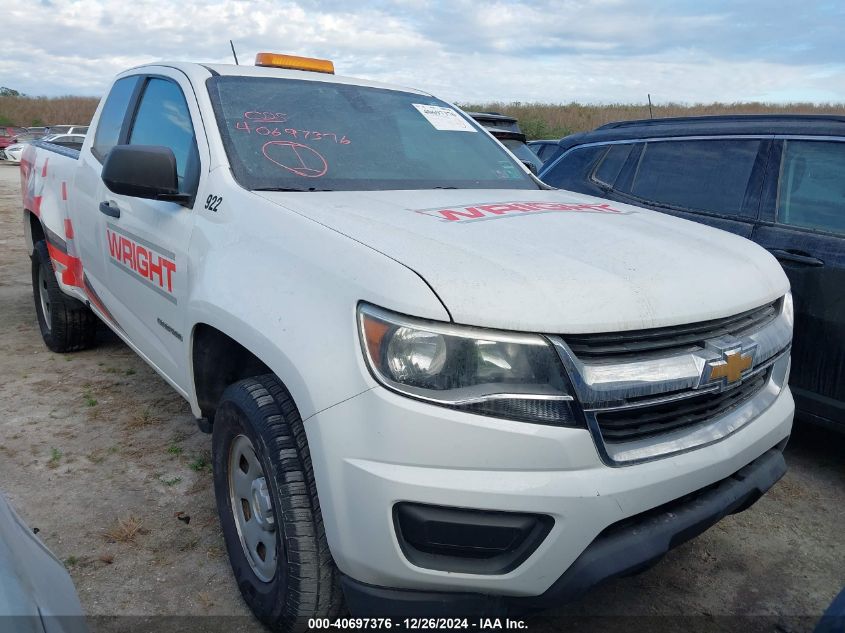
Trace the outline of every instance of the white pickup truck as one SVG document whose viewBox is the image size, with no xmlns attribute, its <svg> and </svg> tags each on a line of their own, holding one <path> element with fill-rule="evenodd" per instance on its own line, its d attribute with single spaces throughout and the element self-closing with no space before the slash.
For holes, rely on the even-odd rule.
<svg viewBox="0 0 845 633">
<path fill-rule="evenodd" d="M 261 620 L 281 629 L 343 612 L 376 616 L 511 613 L 570 601 L 606 578 L 637 572 L 726 515 L 749 507 L 786 472 L 782 451 L 791 432 L 793 402 L 788 387 L 793 304 L 782 268 L 766 251 L 740 237 L 658 213 L 546 187 L 464 112 L 424 92 L 333 75 L 330 62 L 261 53 L 254 67 L 170 62 L 133 68 L 119 75 L 99 106 L 81 151 L 34 142 L 21 165 L 26 233 L 32 258 L 35 307 L 44 341 L 56 353 L 92 346 L 96 319 L 102 320 L 188 401 L 202 429 L 212 433 L 215 496 L 234 575 L 245 600 Z"/>
</svg>

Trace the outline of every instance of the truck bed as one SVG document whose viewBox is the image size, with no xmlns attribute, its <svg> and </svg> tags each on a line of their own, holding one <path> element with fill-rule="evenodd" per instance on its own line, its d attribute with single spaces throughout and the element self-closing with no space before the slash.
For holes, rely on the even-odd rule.
<svg viewBox="0 0 845 633">
<path fill-rule="evenodd" d="M 54 152 L 75 160 L 78 160 L 82 144 L 78 143 L 58 143 L 36 140 L 30 144 L 34 146 L 49 151 Z"/>
<path fill-rule="evenodd" d="M 31 253 L 36 239 L 45 239 L 57 276 L 57 281 L 64 292 L 83 301 L 89 300 L 85 292 L 81 263 L 74 245 L 72 224 L 68 212 L 68 206 L 81 149 L 79 145 L 60 144 L 42 141 L 33 141 L 23 152 L 20 163 L 23 205 L 25 213 L 36 216 L 40 230 L 33 232 L 33 224 L 27 215 L 25 225 L 27 229 L 28 247 Z"/>
</svg>

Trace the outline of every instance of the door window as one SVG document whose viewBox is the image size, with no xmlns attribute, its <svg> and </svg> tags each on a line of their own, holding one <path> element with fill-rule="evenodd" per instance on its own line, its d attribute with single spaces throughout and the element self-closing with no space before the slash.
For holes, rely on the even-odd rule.
<svg viewBox="0 0 845 633">
<path fill-rule="evenodd" d="M 743 205 L 760 146 L 761 140 L 692 140 L 649 142 L 645 145 L 628 193 L 645 201 L 688 210 L 710 212 L 726 215 L 751 216 L 752 212 L 744 212 Z"/>
<path fill-rule="evenodd" d="M 781 166 L 777 212 L 777 222 L 781 224 L 845 234 L 845 148 L 844 142 L 805 141 L 786 141 Z"/>
<path fill-rule="evenodd" d="M 181 193 L 191 193 L 195 192 L 199 171 L 199 159 L 193 125 L 184 96 L 180 88 L 174 81 L 158 78 L 149 78 L 135 116 L 129 139 L 130 145 L 147 145 L 168 147 L 172 150 L 176 160 L 179 189 Z"/>
<path fill-rule="evenodd" d="M 634 147 L 633 143 L 619 144 L 611 145 L 594 172 L 593 179 L 600 183 L 612 188 L 616 181 Z"/>
<path fill-rule="evenodd" d="M 139 78 L 138 75 L 117 80 L 111 90 L 101 112 L 92 149 L 94 156 L 101 161 L 114 145 L 118 144 L 121 131 L 127 110 Z"/>
<path fill-rule="evenodd" d="M 587 177 L 598 160 L 607 148 L 603 146 L 588 146 L 571 150 L 558 160 L 549 171 L 543 173 L 542 180 L 547 184 L 557 188 L 578 191 L 582 190 Z"/>
</svg>

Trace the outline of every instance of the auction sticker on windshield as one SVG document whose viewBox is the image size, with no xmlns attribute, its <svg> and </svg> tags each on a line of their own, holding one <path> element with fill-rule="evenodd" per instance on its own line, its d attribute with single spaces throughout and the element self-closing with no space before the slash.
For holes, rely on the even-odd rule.
<svg viewBox="0 0 845 633">
<path fill-rule="evenodd" d="M 461 131 L 476 132 L 477 130 L 466 120 L 457 113 L 454 109 L 440 106 L 420 104 L 414 103 L 413 105 L 436 129 L 444 131 Z"/>
</svg>

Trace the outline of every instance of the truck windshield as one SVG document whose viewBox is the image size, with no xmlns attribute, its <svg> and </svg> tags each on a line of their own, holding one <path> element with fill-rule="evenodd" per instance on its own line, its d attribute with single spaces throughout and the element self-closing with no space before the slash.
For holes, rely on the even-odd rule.
<svg viewBox="0 0 845 633">
<path fill-rule="evenodd" d="M 449 188 L 532 189 L 540 188 L 519 165 L 470 119 L 438 99 L 406 92 L 327 82 L 278 78 L 222 76 L 208 79 L 208 88 L 221 134 L 235 178 L 245 188 L 253 190 L 380 190 Z"/>
</svg>

